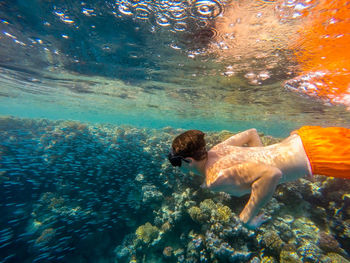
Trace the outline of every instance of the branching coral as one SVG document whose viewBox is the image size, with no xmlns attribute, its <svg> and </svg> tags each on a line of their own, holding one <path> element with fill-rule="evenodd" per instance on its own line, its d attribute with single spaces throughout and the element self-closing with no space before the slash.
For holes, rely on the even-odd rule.
<svg viewBox="0 0 350 263">
<path fill-rule="evenodd" d="M 200 203 L 200 206 L 193 206 L 187 210 L 190 216 L 195 222 L 202 223 L 206 223 L 209 221 L 208 220 L 221 222 L 222 223 L 228 223 L 231 218 L 232 218 L 232 212 L 230 208 L 226 206 L 219 203 L 215 204 L 213 200 L 209 199 L 206 199 Z"/>
<path fill-rule="evenodd" d="M 188 212 L 191 218 L 196 222 L 204 222 L 208 219 L 207 215 L 203 214 L 201 209 L 200 208 L 196 206 L 192 206 L 192 207 L 188 209 Z"/>
<path fill-rule="evenodd" d="M 157 237 L 159 233 L 159 229 L 148 222 L 147 223 L 138 227 L 136 231 L 136 235 L 138 240 L 142 240 L 145 243 L 149 243 Z"/>
<path fill-rule="evenodd" d="M 219 205 L 217 208 L 217 218 L 219 221 L 227 223 L 232 217 L 232 212 L 230 208 L 226 206 L 222 205 Z"/>
</svg>

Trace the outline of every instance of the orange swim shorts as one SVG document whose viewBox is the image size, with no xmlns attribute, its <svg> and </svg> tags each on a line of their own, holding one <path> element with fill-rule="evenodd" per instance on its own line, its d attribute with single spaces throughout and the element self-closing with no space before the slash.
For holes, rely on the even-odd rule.
<svg viewBox="0 0 350 263">
<path fill-rule="evenodd" d="M 294 132 L 300 136 L 306 153 L 309 159 L 312 171 L 313 174 L 350 179 L 350 129 L 338 127 L 332 127 L 324 128 L 317 126 L 305 126 Z"/>
</svg>

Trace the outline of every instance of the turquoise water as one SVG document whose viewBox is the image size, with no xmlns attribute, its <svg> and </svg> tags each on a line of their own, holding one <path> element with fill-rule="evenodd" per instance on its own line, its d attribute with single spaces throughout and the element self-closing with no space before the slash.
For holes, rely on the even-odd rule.
<svg viewBox="0 0 350 263">
<path fill-rule="evenodd" d="M 213 146 L 233 133 L 254 127 L 260 132 L 266 145 L 277 141 L 302 125 L 314 125 L 350 127 L 350 112 L 342 105 L 332 105 L 322 98 L 308 97 L 285 88 L 284 82 L 299 75 L 293 53 L 287 46 L 296 27 L 304 22 L 297 14 L 302 6 L 311 10 L 313 1 L 72 1 L 17 0 L 0 2 L 0 209 L 1 213 L 0 240 L 0 262 L 348 262 L 350 247 L 349 181 L 320 177 L 306 178 L 293 183 L 280 186 L 265 211 L 271 218 L 260 230 L 250 231 L 241 225 L 237 217 L 247 198 L 236 198 L 221 194 L 215 194 L 199 187 L 204 179 L 192 174 L 185 174 L 170 166 L 166 157 L 173 138 L 186 129 L 199 129 L 206 132 L 209 146 Z M 232 13 L 232 3 L 236 5 L 238 17 L 231 23 L 225 22 Z M 274 30 L 265 22 L 257 23 L 245 17 L 267 18 Z M 226 26 L 237 28 L 237 34 L 229 35 L 221 30 Z"/>
</svg>

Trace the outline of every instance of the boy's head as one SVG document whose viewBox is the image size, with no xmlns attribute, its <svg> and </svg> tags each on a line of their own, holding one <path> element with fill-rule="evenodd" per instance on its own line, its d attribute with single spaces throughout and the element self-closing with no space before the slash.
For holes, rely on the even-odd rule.
<svg viewBox="0 0 350 263">
<path fill-rule="evenodd" d="M 190 157 L 197 161 L 204 160 L 207 156 L 207 152 L 205 147 L 206 143 L 204 139 L 204 133 L 198 130 L 189 130 L 179 135 L 173 140 L 172 147 L 172 152 L 168 155 L 169 160 L 173 166 L 181 166 L 181 161 L 190 162 L 184 158 Z"/>
</svg>

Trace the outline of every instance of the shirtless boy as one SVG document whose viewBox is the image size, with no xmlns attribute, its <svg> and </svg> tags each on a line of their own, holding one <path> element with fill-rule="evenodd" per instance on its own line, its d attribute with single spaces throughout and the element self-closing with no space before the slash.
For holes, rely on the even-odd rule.
<svg viewBox="0 0 350 263">
<path fill-rule="evenodd" d="M 265 220 L 264 214 L 258 215 L 258 211 L 267 203 L 272 196 L 278 184 L 295 180 L 306 175 L 316 174 L 350 179 L 350 129 L 335 127 L 323 128 L 316 126 L 304 126 L 279 143 L 264 147 L 255 128 L 235 135 L 207 151 L 205 147 L 204 133 L 197 130 L 190 130 L 181 134 L 174 139 L 172 145 L 172 150 L 168 157 L 173 166 L 181 166 L 203 175 L 205 179 L 205 186 L 214 191 L 222 191 L 235 196 L 241 196 L 251 192 L 248 202 L 239 216 L 241 221 L 249 228 L 253 229 L 260 226 Z"/>
</svg>

